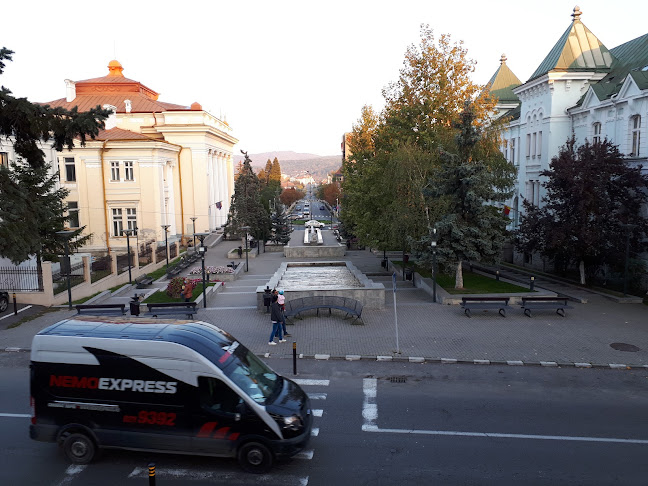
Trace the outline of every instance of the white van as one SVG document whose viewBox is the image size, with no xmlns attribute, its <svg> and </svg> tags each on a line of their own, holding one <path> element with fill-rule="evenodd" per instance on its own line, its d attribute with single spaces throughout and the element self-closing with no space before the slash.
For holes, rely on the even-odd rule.
<svg viewBox="0 0 648 486">
<path fill-rule="evenodd" d="M 31 354 L 31 414 L 30 437 L 35 440 L 59 443 L 70 461 L 76 464 L 89 464 L 100 447 L 237 458 L 246 471 L 263 472 L 269 469 L 275 460 L 290 457 L 305 447 L 311 435 L 312 417 L 309 398 L 296 383 L 276 373 L 228 333 L 211 324 L 203 322 L 129 317 L 115 318 L 76 316 L 46 328 L 34 337 Z"/>
</svg>

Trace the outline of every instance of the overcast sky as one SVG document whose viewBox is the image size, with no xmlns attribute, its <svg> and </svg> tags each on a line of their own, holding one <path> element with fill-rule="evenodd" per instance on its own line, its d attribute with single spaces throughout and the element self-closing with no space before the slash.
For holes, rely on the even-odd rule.
<svg viewBox="0 0 648 486">
<path fill-rule="evenodd" d="M 416 0 L 370 0 L 284 1 L 280 0 L 138 1 L 83 2 L 14 0 L 3 4 L 0 44 L 14 51 L 14 61 L 8 64 L 0 82 L 18 96 L 24 96 L 33 101 L 51 101 L 65 96 L 64 79 L 80 80 L 106 75 L 108 62 L 115 57 L 124 67 L 124 76 L 139 81 L 159 93 L 161 101 L 189 105 L 196 100 L 211 113 L 228 121 L 240 143 L 236 147 L 253 153 L 287 150 L 325 155 L 339 155 L 341 137 L 359 118 L 362 105 L 369 104 L 378 110 L 383 107 L 382 88 L 397 79 L 407 45 L 418 44 L 420 23 L 428 23 L 438 34 L 449 33 L 454 41 L 463 40 L 469 56 L 478 62 L 474 80 L 483 85 L 498 68 L 501 54 L 506 53 L 508 66 L 525 82 L 569 25 L 575 1 L 466 0 L 462 1 Z M 581 20 L 609 49 L 648 32 L 648 0 L 586 0 L 578 3 L 583 13 Z"/>
</svg>

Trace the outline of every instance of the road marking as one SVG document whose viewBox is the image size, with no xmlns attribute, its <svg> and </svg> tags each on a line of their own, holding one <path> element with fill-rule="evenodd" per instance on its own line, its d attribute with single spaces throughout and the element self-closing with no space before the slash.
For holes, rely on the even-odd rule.
<svg viewBox="0 0 648 486">
<path fill-rule="evenodd" d="M 377 404 L 377 379 L 373 378 L 363 379 L 363 387 L 364 397 L 362 413 L 364 423 L 361 429 L 366 432 L 376 432 L 421 435 L 453 436 L 466 437 L 495 438 L 523 439 L 540 440 L 572 441 L 614 443 L 635 444 L 648 445 L 648 440 L 640 439 L 628 439 L 609 437 L 565 436 L 522 434 L 499 433 L 491 432 L 474 432 L 450 431 L 379 428 L 377 424 L 378 413 Z"/>
<path fill-rule="evenodd" d="M 205 480 L 222 482 L 231 485 L 246 485 L 250 484 L 250 475 L 242 472 L 216 472 L 212 470 L 203 469 L 169 468 L 156 468 L 156 478 L 179 479 L 183 481 L 205 481 Z M 280 484 L 307 486 L 309 477 L 289 475 L 266 474 L 254 475 L 254 484 L 263 484 L 282 485 Z M 148 468 L 141 467 L 137 467 L 129 474 L 128 478 L 138 478 L 143 479 L 148 477 Z"/>
<path fill-rule="evenodd" d="M 294 458 L 311 460 L 312 459 L 314 454 L 314 450 L 310 449 L 312 450 L 305 450 L 301 451 L 293 456 Z"/>
<path fill-rule="evenodd" d="M 293 381 L 298 384 L 302 386 L 318 386 L 316 385 L 323 386 L 329 386 L 330 382 L 330 380 L 326 380 L 306 379 L 294 379 Z"/>
<path fill-rule="evenodd" d="M 32 416 L 29 414 L 22 414 L 4 413 L 0 413 L 0 417 L 20 418 L 29 418 Z"/>
<path fill-rule="evenodd" d="M 312 409 L 313 416 L 316 417 L 322 417 L 323 415 L 323 410 L 321 409 Z"/>
<path fill-rule="evenodd" d="M 32 305 L 29 305 L 17 310 L 17 313 L 19 313 L 32 307 Z M 0 320 L 2 320 L 16 314 L 13 313 L 10 313 L 2 317 L 0 317 Z"/>
<path fill-rule="evenodd" d="M 313 427 L 311 430 L 311 436 L 313 436 L 315 437 L 319 435 L 319 428 Z"/>
<path fill-rule="evenodd" d="M 307 393 L 308 397 L 312 400 L 326 400 L 327 396 L 327 394 L 325 393 Z"/>
<path fill-rule="evenodd" d="M 57 482 L 54 486 L 64 486 L 70 484 L 75 478 L 79 474 L 88 466 L 82 465 L 70 465 L 65 472 L 65 477 L 61 481 Z"/>
</svg>

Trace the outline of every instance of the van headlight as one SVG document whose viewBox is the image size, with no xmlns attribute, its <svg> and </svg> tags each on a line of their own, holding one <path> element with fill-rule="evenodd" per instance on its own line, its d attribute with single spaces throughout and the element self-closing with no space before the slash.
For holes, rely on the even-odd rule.
<svg viewBox="0 0 648 486">
<path fill-rule="evenodd" d="M 302 418 L 296 415 L 290 416 L 283 416 L 283 428 L 291 430 L 299 430 L 303 425 Z"/>
</svg>

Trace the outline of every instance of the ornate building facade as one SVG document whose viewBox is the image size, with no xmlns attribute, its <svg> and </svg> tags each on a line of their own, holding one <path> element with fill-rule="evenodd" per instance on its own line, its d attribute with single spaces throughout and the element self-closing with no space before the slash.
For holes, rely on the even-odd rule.
<svg viewBox="0 0 648 486">
<path fill-rule="evenodd" d="M 107 76 L 79 81 L 66 80 L 66 97 L 48 102 L 53 107 L 77 108 L 82 112 L 98 105 L 113 111 L 96 140 L 88 140 L 83 148 L 79 144 L 72 150 L 57 154 L 56 163 L 60 172 L 61 185 L 70 191 L 67 201 L 71 212 L 70 227 L 86 226 L 85 232 L 93 235 L 92 242 L 86 247 L 86 251 L 103 251 L 125 246 L 124 230 L 137 228 L 140 240 L 163 242 L 190 236 L 195 232 L 213 231 L 225 224 L 234 188 L 233 148 L 237 141 L 229 125 L 206 111 L 197 103 L 187 106 L 158 101 L 159 94 L 139 82 L 124 77 L 122 64 L 114 60 L 109 63 Z"/>
</svg>

